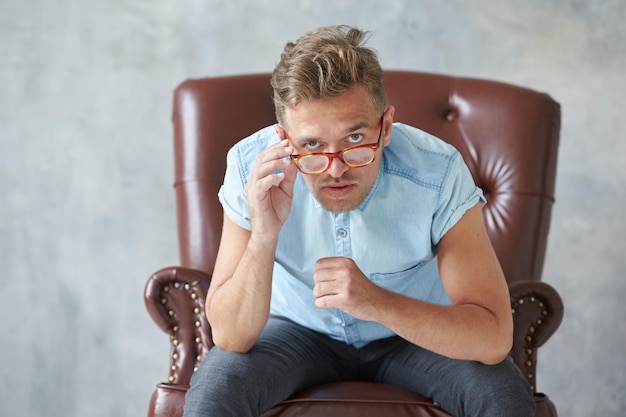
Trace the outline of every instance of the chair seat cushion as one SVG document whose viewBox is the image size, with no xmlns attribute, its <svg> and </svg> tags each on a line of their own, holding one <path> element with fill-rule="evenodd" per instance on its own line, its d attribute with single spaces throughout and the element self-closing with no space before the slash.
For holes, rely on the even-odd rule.
<svg viewBox="0 0 626 417">
<path fill-rule="evenodd" d="M 375 383 L 361 382 L 341 382 L 316 386 L 305 390 L 293 396 L 264 414 L 263 417 L 308 417 L 378 417 L 383 416 L 406 417 L 449 417 L 450 415 L 424 397 L 404 389 Z"/>
<path fill-rule="evenodd" d="M 265 413 L 261 417 L 385 417 L 389 416 L 398 417 L 450 417 L 450 415 L 421 395 L 397 387 L 365 382 L 341 382 L 316 386 L 300 392 Z M 184 385 L 180 386 L 167 384 L 159 384 L 152 397 L 148 417 L 179 417 L 183 415 L 184 399 L 188 386 Z M 540 392 L 534 395 L 537 408 L 535 417 L 557 417 L 556 409 L 548 397 Z"/>
</svg>

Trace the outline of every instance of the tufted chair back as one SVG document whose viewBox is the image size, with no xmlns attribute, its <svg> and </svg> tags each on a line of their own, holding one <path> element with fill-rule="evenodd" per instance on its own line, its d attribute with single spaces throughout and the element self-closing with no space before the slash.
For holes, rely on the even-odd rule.
<svg viewBox="0 0 626 417">
<path fill-rule="evenodd" d="M 511 355 L 536 392 L 536 350 L 558 329 L 562 316 L 562 303 L 558 293 L 541 279 L 554 195 L 557 155 L 560 126 L 560 105 L 546 94 L 499 82 L 414 72 L 385 71 L 385 82 L 389 103 L 396 107 L 395 120 L 418 127 L 452 144 L 461 152 L 476 182 L 484 191 L 488 201 L 483 211 L 488 232 L 509 284 L 515 324 L 514 346 Z M 152 318 L 170 337 L 172 342 L 169 381 L 159 385 L 152 398 L 149 416 L 181 416 L 185 390 L 194 369 L 212 345 L 203 305 L 219 243 L 222 224 L 222 209 L 216 196 L 224 176 L 226 151 L 237 141 L 265 126 L 275 123 L 269 74 L 251 75 L 187 80 L 176 89 L 174 101 L 175 181 L 181 266 L 165 268 L 152 275 L 146 287 L 146 305 Z M 367 416 L 383 415 L 406 416 L 448 416 L 445 412 L 421 396 L 381 385 L 352 382 L 315 387 L 273 409 L 263 416 Z M 536 393 L 537 416 L 557 416 L 554 406 L 544 394 Z"/>
</svg>

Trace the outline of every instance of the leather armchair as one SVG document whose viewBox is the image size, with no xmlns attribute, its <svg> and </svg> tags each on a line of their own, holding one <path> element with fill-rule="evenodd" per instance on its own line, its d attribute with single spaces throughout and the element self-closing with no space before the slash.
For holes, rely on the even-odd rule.
<svg viewBox="0 0 626 417">
<path fill-rule="evenodd" d="M 553 203 L 560 124 L 560 105 L 546 94 L 499 82 L 414 72 L 386 71 L 384 80 L 390 103 L 396 107 L 396 120 L 419 127 L 449 142 L 461 152 L 477 183 L 485 192 L 488 202 L 483 210 L 489 234 L 510 286 L 512 313 L 514 317 L 514 344 L 511 355 L 535 393 L 538 416 L 557 416 L 555 407 L 546 395 L 537 392 L 536 369 L 537 351 L 557 329 L 562 319 L 563 305 L 558 293 L 541 279 Z M 268 74 L 186 80 L 174 93 L 175 186 L 177 205 L 180 266 L 161 269 L 149 278 L 145 291 L 146 307 L 153 320 L 171 338 L 168 379 L 157 386 L 150 403 L 148 415 L 156 417 L 177 417 L 182 415 L 185 394 L 192 374 L 212 345 L 211 330 L 204 313 L 204 303 L 219 243 L 223 216 L 217 195 L 225 169 L 225 153 L 236 141 L 275 121 Z M 395 387 L 363 382 L 344 382 L 313 387 L 298 394 L 265 413 L 263 417 L 310 416 L 338 417 L 409 416 L 449 416 L 425 397 Z"/>
</svg>

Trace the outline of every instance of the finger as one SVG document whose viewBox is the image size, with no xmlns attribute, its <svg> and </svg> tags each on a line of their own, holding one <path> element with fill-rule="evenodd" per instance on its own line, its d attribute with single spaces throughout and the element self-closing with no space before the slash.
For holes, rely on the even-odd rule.
<svg viewBox="0 0 626 417">
<path fill-rule="evenodd" d="M 317 298 L 321 297 L 323 294 L 323 290 L 320 284 L 319 283 L 315 283 L 313 287 L 313 291 L 312 292 L 314 297 Z"/>
<path fill-rule="evenodd" d="M 315 303 L 316 307 L 324 309 L 337 308 L 337 306 L 334 299 L 336 297 L 330 296 L 323 296 L 315 299 Z"/>
<path fill-rule="evenodd" d="M 317 298 L 335 295 L 337 294 L 336 290 L 331 282 L 321 282 L 314 285 L 313 290 L 313 294 L 315 298 Z"/>
<path fill-rule="evenodd" d="M 258 180 L 277 173 L 289 168 L 291 164 L 291 160 L 287 156 L 293 152 L 291 147 L 274 147 L 269 148 L 259 154 L 255 163 L 251 177 L 254 180 Z"/>
<path fill-rule="evenodd" d="M 276 123 L 274 126 L 275 131 L 279 138 L 286 140 L 287 138 L 286 132 L 280 124 Z"/>
<path fill-rule="evenodd" d="M 294 163 L 291 162 L 291 160 L 288 160 L 288 164 L 284 167 L 282 172 L 285 174 L 285 177 L 281 188 L 284 188 L 291 196 L 293 188 L 297 175 L 297 169 Z"/>
<path fill-rule="evenodd" d="M 284 179 L 286 175 L 282 172 L 276 172 L 271 174 L 270 174 L 258 179 L 255 184 L 255 186 L 259 191 L 266 192 L 270 190 L 272 187 L 279 186 Z M 263 193 L 257 196 L 260 199 L 264 198 L 265 193 Z"/>
<path fill-rule="evenodd" d="M 344 258 L 338 257 L 327 257 L 318 259 L 315 264 L 315 271 L 313 276 L 313 280 L 315 284 L 322 282 L 326 282 L 333 281 L 337 280 L 341 276 L 343 269 L 342 267 Z"/>
<path fill-rule="evenodd" d="M 258 166 L 272 161 L 278 161 L 286 159 L 293 153 L 293 148 L 287 140 L 282 140 L 272 144 L 267 147 L 258 154 L 255 162 Z"/>
<path fill-rule="evenodd" d="M 336 285 L 340 280 L 343 274 L 341 270 L 333 268 L 328 268 L 326 269 L 318 270 L 314 273 L 313 278 L 314 285 L 318 285 L 324 283 L 325 287 L 326 293 L 335 292 L 337 291 L 332 291 L 332 288 L 329 288 L 328 285 Z"/>
<path fill-rule="evenodd" d="M 268 191 L 273 186 L 278 186 L 283 181 L 285 174 L 281 168 L 285 167 L 283 162 L 274 162 L 258 165 L 253 171 L 247 185 L 249 192 L 254 192 L 254 190 Z"/>
<path fill-rule="evenodd" d="M 325 258 L 321 258 L 316 261 L 315 266 L 316 270 L 326 269 L 332 267 L 335 263 L 335 257 L 327 257 Z"/>
<path fill-rule="evenodd" d="M 343 257 L 324 257 L 326 258 L 321 258 L 317 260 L 315 266 L 316 270 L 326 269 L 337 268 L 343 267 L 348 268 L 355 265 L 353 260 L 349 258 Z"/>
<path fill-rule="evenodd" d="M 279 159 L 286 158 L 293 153 L 294 149 L 293 148 L 287 139 L 283 139 L 278 142 L 274 143 L 261 152 L 259 155 L 265 158 L 274 159 Z"/>
</svg>

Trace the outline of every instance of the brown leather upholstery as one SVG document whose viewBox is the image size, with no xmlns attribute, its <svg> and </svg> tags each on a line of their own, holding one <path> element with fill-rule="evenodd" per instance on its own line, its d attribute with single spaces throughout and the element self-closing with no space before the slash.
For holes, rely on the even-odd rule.
<svg viewBox="0 0 626 417">
<path fill-rule="evenodd" d="M 511 354 L 535 392 L 537 350 L 558 329 L 564 309 L 558 293 L 547 284 L 540 282 L 553 203 L 560 121 L 560 105 L 545 94 L 498 82 L 413 72 L 386 71 L 385 82 L 390 104 L 396 107 L 396 120 L 419 127 L 451 143 L 462 153 L 478 185 L 483 188 L 488 199 L 484 212 L 488 231 L 509 284 L 515 325 L 514 346 Z M 186 388 L 195 368 L 212 345 L 210 328 L 204 313 L 204 301 L 215 259 L 222 226 L 222 209 L 216 196 L 223 178 L 226 151 L 236 142 L 260 128 L 275 123 L 269 74 L 187 80 L 177 88 L 174 99 L 175 175 L 181 266 L 161 269 L 148 280 L 145 295 L 146 306 L 152 318 L 171 339 L 169 378 L 154 391 L 148 416 L 181 416 Z M 423 397 L 397 388 L 369 383 L 348 382 L 314 387 L 297 395 L 266 413 L 264 417 L 307 416 L 342 417 L 397 416 L 448 416 L 442 410 Z M 554 406 L 545 395 L 536 393 L 537 416 L 557 416 Z"/>
</svg>

